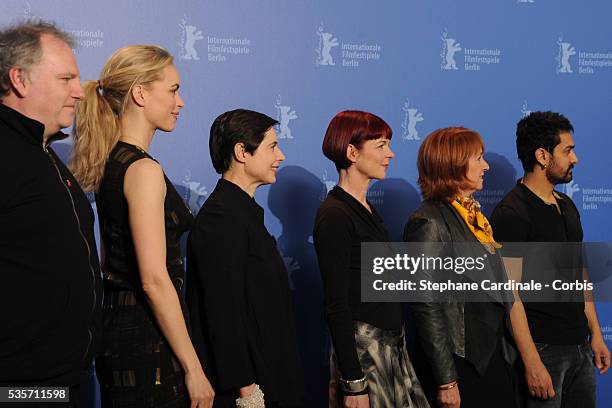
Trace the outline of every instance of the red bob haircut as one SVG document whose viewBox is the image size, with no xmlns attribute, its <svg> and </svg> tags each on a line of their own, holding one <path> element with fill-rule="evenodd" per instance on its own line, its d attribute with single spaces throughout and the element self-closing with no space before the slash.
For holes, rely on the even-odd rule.
<svg viewBox="0 0 612 408">
<path fill-rule="evenodd" d="M 417 159 L 417 163 L 419 176 L 418 181 L 423 199 L 430 199 L 440 201 L 451 200 L 467 182 L 466 177 L 470 158 L 484 150 L 484 145 L 481 137 L 478 132 L 462 127 L 450 127 L 436 130 L 429 134 L 420 146 Z"/>
<path fill-rule="evenodd" d="M 388 139 L 392 139 L 392 131 L 388 124 L 378 116 L 368 112 L 347 110 L 336 114 L 329 123 L 323 142 L 322 149 L 325 156 L 335 164 L 337 170 L 348 168 L 351 164 L 347 157 L 347 150 L 350 143 L 359 150 L 365 141 L 382 138 Z"/>
</svg>

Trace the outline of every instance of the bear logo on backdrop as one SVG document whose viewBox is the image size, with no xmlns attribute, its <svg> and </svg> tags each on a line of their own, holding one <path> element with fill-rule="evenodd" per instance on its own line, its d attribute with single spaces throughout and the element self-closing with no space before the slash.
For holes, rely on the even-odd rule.
<svg viewBox="0 0 612 408">
<path fill-rule="evenodd" d="M 556 58 L 557 64 L 556 73 L 573 73 L 573 71 L 570 62 L 570 57 L 576 54 L 576 51 L 572 44 L 568 42 L 563 40 L 563 36 L 561 34 L 557 40 L 558 50 L 558 54 Z"/>
<path fill-rule="evenodd" d="M 29 2 L 25 2 L 25 4 L 23 12 L 23 19 L 26 20 L 33 20 L 38 19 L 38 16 L 33 13 L 31 4 Z"/>
<path fill-rule="evenodd" d="M 289 122 L 298 118 L 298 116 L 295 111 L 291 109 L 291 106 L 283 104 L 281 96 L 279 95 L 276 101 L 275 106 L 277 113 L 277 118 L 276 118 L 279 123 L 277 127 L 277 133 L 279 139 L 293 139 L 291 128 L 289 126 Z"/>
<path fill-rule="evenodd" d="M 599 185 L 589 185 L 581 187 L 573 180 L 560 187 L 560 190 L 572 199 L 578 208 L 583 211 L 593 211 L 600 210 L 612 204 L 612 187 Z"/>
<path fill-rule="evenodd" d="M 334 60 L 331 53 L 332 48 L 339 46 L 339 42 L 337 38 L 330 32 L 326 32 L 323 23 L 321 23 L 317 31 L 318 40 L 318 44 L 315 50 L 317 56 L 316 61 L 317 66 L 335 66 Z"/>
<path fill-rule="evenodd" d="M 502 50 L 499 48 L 485 48 L 481 47 L 477 48 L 462 46 L 456 38 L 449 37 L 448 30 L 445 28 L 441 37 L 442 43 L 442 50 L 440 54 L 441 60 L 441 71 L 447 71 L 460 70 L 477 72 L 482 70 L 482 68 L 500 65 L 502 61 Z M 458 56 L 456 54 L 462 50 L 463 55 L 459 62 L 462 67 L 456 64 Z"/>
<path fill-rule="evenodd" d="M 318 42 L 315 48 L 316 58 L 315 62 L 317 66 L 334 66 L 338 65 L 348 69 L 356 69 L 361 67 L 365 64 L 369 64 L 381 60 L 382 52 L 382 45 L 377 42 L 370 42 L 361 40 L 350 42 L 341 41 L 331 33 L 326 31 L 323 24 L 321 22 L 316 33 L 318 38 Z M 339 62 L 334 59 L 332 52 L 336 55 L 335 46 L 341 49 Z"/>
<path fill-rule="evenodd" d="M 410 106 L 410 102 L 407 98 L 402 107 L 403 115 L 403 120 L 401 126 L 403 130 L 402 137 L 402 141 L 413 140 L 420 140 L 419 134 L 416 128 L 417 123 L 424 121 L 423 114 L 415 108 Z"/>
<path fill-rule="evenodd" d="M 179 58 L 182 60 L 200 60 L 200 58 L 195 47 L 197 41 L 204 39 L 202 31 L 198 30 L 196 26 L 188 23 L 185 15 L 179 25 L 181 31 L 181 35 L 179 43 L 180 50 L 179 53 Z"/>
<path fill-rule="evenodd" d="M 185 200 L 189 209 L 195 214 L 199 211 L 209 193 L 208 192 L 205 186 L 201 185 L 201 183 L 191 179 L 191 172 L 189 170 L 182 183 L 186 188 L 184 200 Z"/>
<path fill-rule="evenodd" d="M 612 68 L 612 53 L 609 49 L 601 50 L 603 49 L 595 50 L 581 49 L 578 51 L 574 45 L 563 38 L 562 32 L 556 42 L 557 54 L 555 57 L 555 70 L 557 74 L 571 74 L 576 73 L 580 75 L 591 75 L 603 70 Z"/>
<path fill-rule="evenodd" d="M 321 180 L 325 186 L 326 188 L 326 194 L 321 198 L 322 202 L 325 198 L 325 195 L 331 191 L 335 186 L 338 182 L 331 180 L 328 179 L 328 175 L 327 171 L 324 171 L 322 175 Z"/>
<path fill-rule="evenodd" d="M 441 70 L 458 70 L 458 68 L 455 59 L 455 54 L 460 51 L 462 51 L 461 45 L 456 39 L 448 37 L 448 31 L 445 29 L 441 37 L 443 45 L 442 51 L 440 55 L 442 59 Z"/>
<path fill-rule="evenodd" d="M 525 100 L 522 105 L 521 110 L 522 117 L 526 117 L 530 115 L 532 112 L 532 110 L 528 109 L 528 104 L 526 100 Z"/>
<path fill-rule="evenodd" d="M 574 193 L 580 191 L 579 185 L 577 184 L 572 180 L 564 185 L 565 194 L 571 199 L 573 200 Z"/>
</svg>

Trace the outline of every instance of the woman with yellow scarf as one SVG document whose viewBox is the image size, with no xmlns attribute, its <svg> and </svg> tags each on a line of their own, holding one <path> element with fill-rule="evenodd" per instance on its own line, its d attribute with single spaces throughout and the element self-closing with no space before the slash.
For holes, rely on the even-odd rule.
<svg viewBox="0 0 612 408">
<path fill-rule="evenodd" d="M 514 354 L 512 348 L 508 347 L 509 332 L 504 322 L 512 304 L 502 296 L 485 300 L 468 294 L 451 300 L 432 299 L 412 305 L 417 334 L 429 372 L 419 373 L 419 363 L 415 362 L 417 373 L 429 395 L 431 405 L 445 408 L 474 407 L 494 407 L 512 408 L 516 407 L 513 389 L 513 378 L 510 364 Z M 474 251 L 486 254 L 486 271 L 479 278 L 488 274 L 494 279 L 505 280 L 505 272 L 497 249 L 501 247 L 494 239 L 491 227 L 472 194 L 482 189 L 484 176 L 490 167 L 484 158 L 484 146 L 481 136 L 475 131 L 460 126 L 436 130 L 428 135 L 420 147 L 417 160 L 419 176 L 418 181 L 424 201 L 409 219 L 404 231 L 404 241 L 409 242 L 439 242 L 455 248 L 451 255 L 461 256 L 457 249 L 469 244 Z M 476 279 L 467 275 L 455 276 L 459 279 Z"/>
</svg>

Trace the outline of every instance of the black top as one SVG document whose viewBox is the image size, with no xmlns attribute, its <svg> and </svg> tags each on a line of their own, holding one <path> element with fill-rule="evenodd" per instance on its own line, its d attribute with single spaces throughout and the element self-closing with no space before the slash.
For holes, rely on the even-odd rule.
<svg viewBox="0 0 612 408">
<path fill-rule="evenodd" d="M 102 297 L 100 270 L 93 229 L 94 215 L 87 198 L 72 175 L 51 148 L 43 145 L 44 125 L 0 104 L 0 223 L 0 385 L 23 384 L 71 385 L 77 382 L 85 367 L 89 365 L 98 347 L 101 318 L 100 304 Z M 59 133 L 51 139 L 62 138 L 66 135 Z"/>
<path fill-rule="evenodd" d="M 520 181 L 502 200 L 495 208 L 491 218 L 495 239 L 500 242 L 581 242 L 584 238 L 578 210 L 570 198 L 565 194 L 555 191 L 556 198 L 561 214 L 554 204 L 547 204 Z M 584 302 L 550 303 L 524 303 L 529 326 L 534 342 L 554 344 L 581 344 L 588 337 L 588 324 L 584 310 Z M 532 266 L 537 259 L 524 259 L 524 270 L 523 279 L 530 280 L 529 273 L 537 273 Z M 521 254 L 508 253 L 509 247 L 502 254 L 508 256 L 521 256 Z"/>
<path fill-rule="evenodd" d="M 400 329 L 402 325 L 402 315 L 400 303 L 365 303 L 361 301 L 361 242 L 388 242 L 389 238 L 381 218 L 370 203 L 371 213 L 358 201 L 337 185 L 329 193 L 317 212 L 313 235 L 315 248 L 324 285 L 325 311 L 331 333 L 334 349 L 337 356 L 342 378 L 346 380 L 355 380 L 364 376 L 357 356 L 353 321 L 365 322 L 383 329 Z"/>
<path fill-rule="evenodd" d="M 125 173 L 131 164 L 140 159 L 152 157 L 136 146 L 119 141 L 110 154 L 106 165 L 103 179 L 96 197 L 97 208 L 100 222 L 100 233 L 104 250 L 103 268 L 104 272 L 104 280 L 113 287 L 132 289 L 140 291 L 142 287 L 130 227 L 127 201 L 124 194 L 124 181 Z M 164 212 L 166 247 L 166 264 L 168 272 L 175 286 L 179 291 L 182 287 L 184 280 L 183 262 L 180 251 L 180 236 L 189 229 L 193 223 L 193 217 L 173 185 L 165 175 L 166 193 L 164 201 Z"/>
<path fill-rule="evenodd" d="M 249 195 L 238 186 L 221 178 L 197 215 L 195 225 L 189 239 L 187 301 L 191 315 L 194 344 L 216 392 L 215 406 L 234 406 L 238 388 L 254 383 L 259 384 L 265 395 L 266 402 L 278 401 L 286 406 L 299 401 L 303 391 L 303 386 L 287 271 L 277 249 L 275 240 L 264 226 L 264 211 Z"/>
</svg>

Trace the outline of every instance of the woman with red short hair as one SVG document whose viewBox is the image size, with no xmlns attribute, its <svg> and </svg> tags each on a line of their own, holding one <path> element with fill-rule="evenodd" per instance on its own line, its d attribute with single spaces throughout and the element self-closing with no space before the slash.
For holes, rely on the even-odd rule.
<svg viewBox="0 0 612 408">
<path fill-rule="evenodd" d="M 505 322 L 512 303 L 506 293 L 495 293 L 476 299 L 476 295 L 469 293 L 470 303 L 463 298 L 455 298 L 451 301 L 429 298 L 424 302 L 412 304 L 418 337 L 431 371 L 432 398 L 443 408 L 476 407 L 516 407 L 510 364 L 516 354 L 506 341 L 508 333 Z M 485 278 L 505 280 L 505 271 L 497 250 L 500 246 L 494 239 L 490 224 L 480 210 L 479 203 L 471 197 L 473 193 L 483 188 L 483 177 L 489 167 L 483 156 L 484 146 L 480 135 L 475 131 L 461 127 L 452 127 L 437 130 L 428 135 L 420 147 L 417 160 L 419 176 L 418 181 L 424 201 L 409 219 L 404 231 L 404 240 L 410 242 L 461 243 L 453 246 L 441 244 L 436 251 L 448 250 L 445 255 L 457 257 L 472 254 L 485 254 Z M 474 279 L 474 275 L 467 273 L 453 277 L 459 279 Z M 425 388 L 429 391 L 428 381 L 424 381 Z"/>
<path fill-rule="evenodd" d="M 339 173 L 339 182 L 330 192 L 318 211 L 315 222 L 313 237 L 324 285 L 325 311 L 332 338 L 333 346 L 331 362 L 330 407 L 382 408 L 429 407 L 406 351 L 402 322 L 402 311 L 399 303 L 365 303 L 360 301 L 360 251 L 362 242 L 384 242 L 390 240 L 380 217 L 365 195 L 372 179 L 383 179 L 394 153 L 390 150 L 391 129 L 381 118 L 370 113 L 358 111 L 345 111 L 336 115 L 330 122 L 323 143 L 323 152 L 335 165 Z"/>
</svg>

